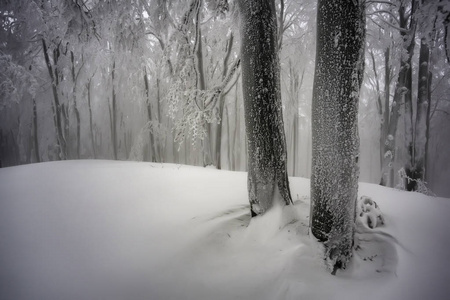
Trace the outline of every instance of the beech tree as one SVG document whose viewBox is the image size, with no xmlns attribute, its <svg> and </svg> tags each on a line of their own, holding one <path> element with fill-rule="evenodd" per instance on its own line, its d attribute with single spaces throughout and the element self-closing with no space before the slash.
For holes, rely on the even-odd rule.
<svg viewBox="0 0 450 300">
<path fill-rule="evenodd" d="M 280 89 L 280 76 L 277 40 L 277 24 L 274 0 L 249 1 L 238 0 L 241 18 L 241 57 L 245 119 L 248 149 L 248 190 L 252 216 L 261 215 L 270 208 L 276 199 L 288 204 L 292 203 L 289 187 L 287 171 L 287 158 Z"/>
<path fill-rule="evenodd" d="M 317 18 L 317 35 L 316 66 L 313 91 L 312 118 L 312 165 L 311 188 L 311 232 L 324 246 L 323 258 L 327 266 L 335 272 L 337 268 L 345 268 L 351 256 L 354 232 L 355 209 L 357 197 L 359 169 L 358 165 L 359 149 L 359 139 L 357 121 L 359 94 L 364 66 L 364 40 L 365 36 L 364 7 L 360 1 L 333 1 L 319 0 Z"/>
</svg>

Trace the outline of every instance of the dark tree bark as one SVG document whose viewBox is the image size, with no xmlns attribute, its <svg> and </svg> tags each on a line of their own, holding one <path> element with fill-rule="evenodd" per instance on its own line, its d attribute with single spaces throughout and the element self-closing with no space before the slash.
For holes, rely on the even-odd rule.
<svg viewBox="0 0 450 300">
<path fill-rule="evenodd" d="M 318 0 L 316 65 L 313 92 L 312 115 L 312 164 L 311 187 L 311 232 L 324 246 L 324 260 L 328 268 L 334 272 L 339 268 L 344 268 L 351 257 L 354 233 L 355 209 L 357 197 L 359 169 L 358 163 L 359 151 L 359 141 L 357 121 L 359 93 L 364 67 L 364 49 L 365 27 L 364 4 L 358 1 L 334 0 L 336 1 Z"/>
<path fill-rule="evenodd" d="M 44 57 L 49 75 L 51 80 L 52 89 L 54 104 L 53 102 L 54 112 L 54 121 L 56 129 L 57 135 L 56 139 L 59 153 L 59 158 L 64 161 L 67 157 L 67 150 L 65 137 L 64 137 L 62 121 L 63 108 L 59 101 L 58 86 L 59 81 L 57 72 L 53 68 L 48 52 L 48 48 L 46 43 L 44 39 L 42 39 Z M 54 60 L 57 58 L 54 54 Z"/>
<path fill-rule="evenodd" d="M 74 111 L 76 119 L 77 124 L 76 133 L 76 149 L 77 157 L 79 160 L 81 155 L 80 150 L 81 143 L 80 118 L 80 114 L 77 103 L 77 83 L 78 75 L 81 69 L 81 66 L 76 75 L 75 68 L 75 63 L 74 54 L 72 50 L 71 52 L 71 71 L 73 83 L 72 95 L 73 97 L 74 107 Z"/>
<path fill-rule="evenodd" d="M 117 133 L 117 121 L 116 102 L 115 81 L 115 70 L 116 64 L 114 60 L 111 73 L 112 95 L 112 106 L 110 111 L 111 127 L 111 136 L 113 151 L 114 159 L 117 160 L 118 158 L 118 153 L 117 155 L 118 150 Z"/>
<path fill-rule="evenodd" d="M 425 38 L 421 38 L 421 42 L 419 58 L 419 72 L 417 106 L 417 110 L 415 124 L 414 147 L 413 158 L 414 164 L 413 169 L 416 179 L 424 180 L 425 171 L 424 167 L 425 163 L 425 157 L 427 137 L 426 133 L 427 131 L 427 121 L 428 107 L 430 101 L 428 97 L 429 93 L 429 68 L 430 52 L 429 47 Z M 415 186 L 416 190 L 417 186 Z"/>
<path fill-rule="evenodd" d="M 152 109 L 150 101 L 150 91 L 149 87 L 148 76 L 146 67 L 144 67 L 144 82 L 147 108 L 148 122 L 152 122 L 153 117 L 152 116 Z M 149 147 L 152 151 L 152 156 L 151 161 L 153 162 L 157 161 L 157 156 L 156 145 L 154 139 L 153 128 L 151 128 L 149 133 L 150 143 Z"/>
<path fill-rule="evenodd" d="M 94 76 L 93 74 L 91 78 L 89 78 L 86 88 L 87 90 L 87 97 L 89 113 L 89 131 L 91 139 L 92 149 L 92 153 L 94 154 L 94 158 L 97 158 L 97 150 L 95 146 L 94 129 L 92 118 L 92 112 L 91 97 L 92 99 L 91 92 L 91 85 L 92 79 Z"/>
<path fill-rule="evenodd" d="M 394 183 L 394 170 L 393 165 L 396 155 L 396 137 L 401 106 L 405 108 L 405 134 L 406 132 L 405 144 L 409 158 L 405 167 L 407 174 L 411 166 L 413 148 L 412 139 L 413 134 L 412 127 L 412 96 L 411 92 L 412 86 L 412 60 L 415 42 L 414 43 L 415 29 L 415 20 L 412 16 L 416 10 L 415 0 L 411 1 L 411 11 L 408 15 L 406 12 L 405 2 L 401 2 L 399 9 L 400 23 L 400 31 L 403 41 L 402 50 L 400 60 L 400 68 L 395 88 L 393 102 L 389 114 L 389 122 L 387 125 L 387 131 L 386 138 L 384 142 L 384 153 L 380 184 L 385 186 L 389 186 L 393 187 Z"/>
<path fill-rule="evenodd" d="M 36 101 L 34 97 L 33 100 L 33 136 L 34 152 L 36 160 L 36 162 L 41 162 L 40 154 L 39 149 L 38 127 L 37 115 L 37 112 Z"/>
<path fill-rule="evenodd" d="M 405 171 L 407 175 L 405 186 L 407 187 L 407 190 L 415 190 L 417 175 L 414 166 L 414 120 L 412 94 L 412 59 L 414 54 L 416 26 L 416 19 L 414 15 L 417 8 L 417 0 L 411 0 L 410 12 L 407 12 L 408 7 L 402 2 L 399 8 L 399 22 L 400 28 L 407 29 L 400 31 L 407 57 L 406 64 L 402 61 L 404 72 L 403 91 L 402 93 L 405 112 L 404 118 L 405 136 L 405 147 L 407 151 L 407 161 L 405 165 Z M 408 178 L 411 178 L 415 180 L 409 180 Z"/>
<path fill-rule="evenodd" d="M 252 216 L 263 214 L 273 205 L 274 201 L 279 201 L 286 204 L 292 204 L 287 173 L 287 163 L 286 142 L 284 130 L 280 89 L 280 72 L 277 43 L 277 24 L 274 0 L 260 0 L 256 1 L 238 0 L 241 18 L 241 49 L 242 71 L 244 104 L 248 151 L 248 190 Z"/>
</svg>

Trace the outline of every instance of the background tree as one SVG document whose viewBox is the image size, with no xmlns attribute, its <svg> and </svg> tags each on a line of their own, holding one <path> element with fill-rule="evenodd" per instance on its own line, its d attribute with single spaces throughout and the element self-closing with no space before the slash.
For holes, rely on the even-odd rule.
<svg viewBox="0 0 450 300">
<path fill-rule="evenodd" d="M 358 1 L 320 1 L 318 2 L 317 25 L 317 48 L 312 110 L 312 148 L 311 205 L 311 232 L 324 246 L 324 260 L 330 269 L 345 267 L 351 257 L 354 231 L 355 209 L 357 197 L 359 168 L 358 163 L 359 156 L 358 115 L 359 92 L 362 81 L 364 62 L 365 17 L 363 4 Z"/>
</svg>

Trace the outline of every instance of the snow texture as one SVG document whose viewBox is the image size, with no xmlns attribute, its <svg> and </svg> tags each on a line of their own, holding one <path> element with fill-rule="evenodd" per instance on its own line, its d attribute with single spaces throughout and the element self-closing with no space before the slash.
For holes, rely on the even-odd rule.
<svg viewBox="0 0 450 300">
<path fill-rule="evenodd" d="M 450 245 L 450 227 L 448 222 L 450 200 L 394 190 L 370 184 L 360 184 L 361 193 L 374 200 L 382 207 L 385 225 L 372 229 L 357 223 L 353 258 L 346 270 L 340 270 L 332 277 L 317 257 L 317 245 L 308 234 L 309 206 L 309 179 L 291 178 L 294 206 L 276 205 L 263 216 L 250 218 L 246 186 L 246 173 L 176 165 L 109 161 L 66 161 L 0 169 L 0 299 L 28 300 L 39 299 L 101 299 L 118 300 L 165 299 L 259 299 L 347 299 L 412 299 L 445 299 L 449 293 L 450 266 L 448 260 Z"/>
<path fill-rule="evenodd" d="M 384 218 L 379 207 L 376 202 L 371 199 L 371 198 L 366 196 L 362 196 L 358 202 L 357 207 L 357 213 L 360 220 L 363 225 L 369 228 L 373 229 L 384 224 Z"/>
<path fill-rule="evenodd" d="M 107 161 L 65 161 L 0 169 L 0 299 L 28 300 L 41 299 L 79 300 L 84 299 L 132 300 L 155 299 L 244 299 L 248 300 L 301 299 L 317 300 L 332 299 L 390 299 L 446 299 L 449 293 L 450 266 L 448 256 L 450 249 L 450 199 L 433 198 L 416 193 L 407 193 L 370 184 L 360 184 L 361 193 L 377 202 L 383 210 L 385 224 L 372 230 L 357 223 L 353 259 L 346 269 L 332 277 L 317 258 L 316 244 L 308 234 L 309 206 L 309 179 L 291 178 L 294 206 L 276 205 L 263 216 L 250 218 L 246 184 L 246 173 L 221 171 L 205 168 L 165 164 Z"/>
</svg>

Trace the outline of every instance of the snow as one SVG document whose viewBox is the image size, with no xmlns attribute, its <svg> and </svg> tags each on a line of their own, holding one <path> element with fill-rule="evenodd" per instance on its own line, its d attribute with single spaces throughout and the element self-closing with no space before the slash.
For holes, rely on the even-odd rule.
<svg viewBox="0 0 450 300">
<path fill-rule="evenodd" d="M 450 266 L 448 255 L 450 248 L 450 200 L 400 191 L 360 182 L 359 194 L 375 201 L 383 216 L 384 223 L 373 229 L 358 222 L 354 257 L 349 267 L 333 276 L 326 271 L 317 255 L 319 245 L 308 236 L 309 212 L 309 179 L 289 178 L 295 206 L 285 207 L 276 204 L 266 215 L 250 220 L 246 186 L 246 173 L 176 165 L 96 160 L 56 162 L 0 169 L 0 299 L 118 299 L 390 299 L 445 299 L 450 292 Z M 371 209 L 378 216 L 380 211 Z"/>
</svg>

